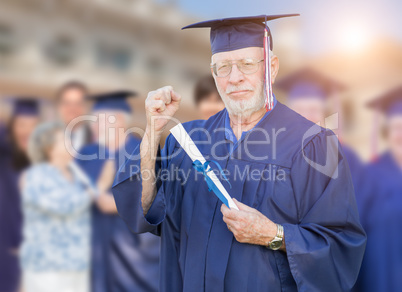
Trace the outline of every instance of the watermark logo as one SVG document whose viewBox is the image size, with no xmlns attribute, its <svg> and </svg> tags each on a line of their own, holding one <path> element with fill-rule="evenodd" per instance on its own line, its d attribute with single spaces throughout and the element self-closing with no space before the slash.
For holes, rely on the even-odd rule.
<svg viewBox="0 0 402 292">
<path fill-rule="evenodd" d="M 151 131 L 146 133 L 141 127 L 127 127 L 123 117 L 110 113 L 100 113 L 95 115 L 85 115 L 75 119 L 65 127 L 65 146 L 70 155 L 78 160 L 87 161 L 99 159 L 115 159 L 121 165 L 127 160 L 137 161 L 146 157 L 156 161 L 160 160 L 159 152 L 155 149 L 145 147 L 133 152 L 132 149 L 126 149 L 124 142 L 128 136 L 134 134 L 138 136 L 151 135 L 147 138 L 150 146 L 158 147 L 161 137 Z M 283 128 L 266 130 L 258 127 L 254 129 L 240 138 L 241 142 L 232 142 L 228 137 L 233 136 L 232 130 L 227 127 L 216 128 L 210 131 L 205 128 L 204 122 L 194 122 L 194 127 L 188 130 L 189 135 L 194 138 L 195 143 L 199 149 L 207 149 L 207 153 L 201 153 L 209 156 L 211 160 L 221 161 L 229 159 L 232 152 L 242 144 L 241 151 L 236 151 L 236 159 L 242 159 L 253 162 L 269 163 L 275 166 L 276 160 L 285 158 L 278 156 L 282 141 L 289 135 L 290 129 Z M 336 179 L 339 174 L 338 147 L 339 143 L 337 137 L 329 131 L 319 138 L 325 137 L 325 141 L 316 145 L 327 149 L 316 149 L 320 159 L 305 153 L 305 149 L 313 138 L 325 130 L 318 125 L 312 125 L 301 137 L 300 145 L 304 160 L 313 168 L 326 176 Z M 103 146 L 95 153 L 84 154 L 80 150 L 73 147 L 74 131 L 75 127 L 83 123 L 90 125 L 94 134 L 96 142 Z M 168 160 L 173 160 L 180 155 L 184 155 L 182 147 L 177 147 L 172 151 L 162 158 Z M 180 121 L 171 117 L 159 117 L 151 118 L 151 128 L 161 119 L 168 119 L 177 125 Z M 271 180 L 276 179 L 276 175 L 260 173 L 252 175 L 257 181 L 269 176 Z M 241 180 L 245 173 L 239 171 L 233 178 Z M 332 121 L 338 121 L 338 114 L 327 117 Z M 120 171 L 140 172 L 140 169 L 123 169 Z M 183 173 L 180 178 L 186 182 L 188 175 Z M 227 151 L 218 151 L 223 147 L 227 147 Z M 109 148 L 114 150 L 105 154 Z M 220 156 L 219 152 L 226 154 Z M 152 172 L 146 176 L 151 177 Z M 246 174 L 251 177 L 251 172 Z M 282 177 L 287 178 L 283 173 Z M 175 179 L 179 178 L 176 174 Z"/>
</svg>

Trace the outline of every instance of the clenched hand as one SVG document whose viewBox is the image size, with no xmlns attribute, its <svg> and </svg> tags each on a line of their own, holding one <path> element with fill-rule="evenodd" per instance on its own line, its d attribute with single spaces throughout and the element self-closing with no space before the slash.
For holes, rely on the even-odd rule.
<svg viewBox="0 0 402 292">
<path fill-rule="evenodd" d="M 244 204 L 234 199 L 233 199 L 240 210 L 230 209 L 222 203 L 221 210 L 223 217 L 223 221 L 227 224 L 228 228 L 233 234 L 237 241 L 242 243 L 246 243 L 266 246 L 276 235 L 277 231 L 277 225 L 259 211 Z"/>
</svg>

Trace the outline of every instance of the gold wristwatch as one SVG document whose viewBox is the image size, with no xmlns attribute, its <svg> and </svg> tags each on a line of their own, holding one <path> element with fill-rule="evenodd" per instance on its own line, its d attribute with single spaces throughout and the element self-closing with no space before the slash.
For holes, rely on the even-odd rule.
<svg viewBox="0 0 402 292">
<path fill-rule="evenodd" d="M 284 233 L 283 226 L 279 224 L 275 224 L 277 225 L 277 233 L 274 239 L 268 243 L 267 248 L 268 248 L 272 250 L 277 250 L 281 247 L 283 243 L 283 239 Z"/>
</svg>

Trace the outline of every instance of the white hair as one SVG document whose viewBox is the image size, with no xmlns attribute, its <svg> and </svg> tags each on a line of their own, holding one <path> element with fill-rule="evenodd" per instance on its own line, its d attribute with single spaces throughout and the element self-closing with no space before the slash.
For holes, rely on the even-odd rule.
<svg viewBox="0 0 402 292">
<path fill-rule="evenodd" d="M 34 164 L 48 161 L 49 158 L 48 155 L 49 150 L 54 146 L 55 140 L 55 134 L 60 131 L 64 131 L 64 127 L 62 123 L 57 121 L 50 122 L 44 123 L 38 126 L 31 135 L 29 140 L 28 147 L 28 156 L 31 162 Z"/>
</svg>

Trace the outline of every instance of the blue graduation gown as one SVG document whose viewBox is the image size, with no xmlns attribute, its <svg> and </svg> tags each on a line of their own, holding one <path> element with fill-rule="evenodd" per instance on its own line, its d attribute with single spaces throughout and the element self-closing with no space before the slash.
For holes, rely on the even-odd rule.
<svg viewBox="0 0 402 292">
<path fill-rule="evenodd" d="M 358 291 L 370 292 L 371 291 L 381 291 L 394 292 L 401 291 L 402 287 L 402 236 L 401 232 L 402 228 L 402 169 L 398 167 L 390 153 L 385 153 L 376 161 L 366 166 L 364 172 L 364 179 L 361 180 L 361 185 L 356 195 L 360 213 L 362 224 L 367 234 L 367 246 L 362 266 L 357 285 Z"/>
<path fill-rule="evenodd" d="M 225 137 L 225 123 L 226 109 L 212 117 L 203 124 L 204 131 L 192 131 L 191 136 L 207 160 L 213 160 L 220 164 L 232 186 L 222 182 L 231 196 L 247 205 L 257 209 L 273 221 L 283 225 L 287 252 L 273 251 L 262 246 L 238 243 L 222 219 L 221 203 L 215 195 L 209 192 L 202 175 L 194 170 L 190 159 L 171 134 L 167 139 L 156 169 L 159 175 L 157 195 L 145 218 L 141 204 L 141 179 L 139 171 L 139 146 L 134 150 L 132 158 L 127 160 L 116 176 L 113 191 L 119 213 L 133 232 L 151 232 L 162 235 L 160 291 L 347 291 L 355 284 L 363 255 L 366 238 L 359 221 L 350 172 L 338 142 L 331 132 L 315 125 L 278 102 L 270 114 L 263 120 L 234 148 Z M 328 176 L 312 167 L 306 161 L 305 156 L 321 164 L 325 164 L 327 151 L 339 159 L 338 168 L 332 165 Z M 200 122 L 183 123 L 188 132 Z M 268 144 L 264 131 L 270 135 Z M 205 133 L 212 135 L 210 143 Z M 337 171 L 337 176 L 329 177 Z"/>
<path fill-rule="evenodd" d="M 359 181 L 361 178 L 362 171 L 363 169 L 363 165 L 361 161 L 354 151 L 346 145 L 342 144 L 342 149 L 350 170 L 352 177 L 353 184 L 356 192 L 359 185 Z"/>
<path fill-rule="evenodd" d="M 117 215 L 104 214 L 94 204 L 92 215 L 92 233 L 93 238 L 92 243 L 92 291 L 101 292 L 157 291 L 159 275 L 159 266 L 160 238 L 152 234 L 143 234 L 139 235 L 131 233 L 121 218 Z M 94 154 L 103 155 L 103 158 L 86 161 L 79 160 L 78 163 L 95 183 L 100 175 L 103 165 L 107 159 L 115 159 L 117 170 L 124 161 L 124 159 L 119 162 L 119 152 L 111 153 L 106 149 L 98 144 L 91 144 L 81 149 L 80 153 L 86 155 Z M 125 148 L 118 150 L 130 153 L 139 145 L 140 141 L 132 135 L 127 140 Z"/>
<path fill-rule="evenodd" d="M 4 128 L 0 128 L 0 291 L 10 292 L 18 290 L 20 279 L 20 269 L 18 257 L 10 253 L 11 248 L 15 250 L 19 248 L 22 238 L 22 214 L 20 204 L 20 195 L 18 185 L 18 172 L 13 169 L 10 158 L 10 151 L 9 146 L 6 140 L 6 133 Z"/>
</svg>

